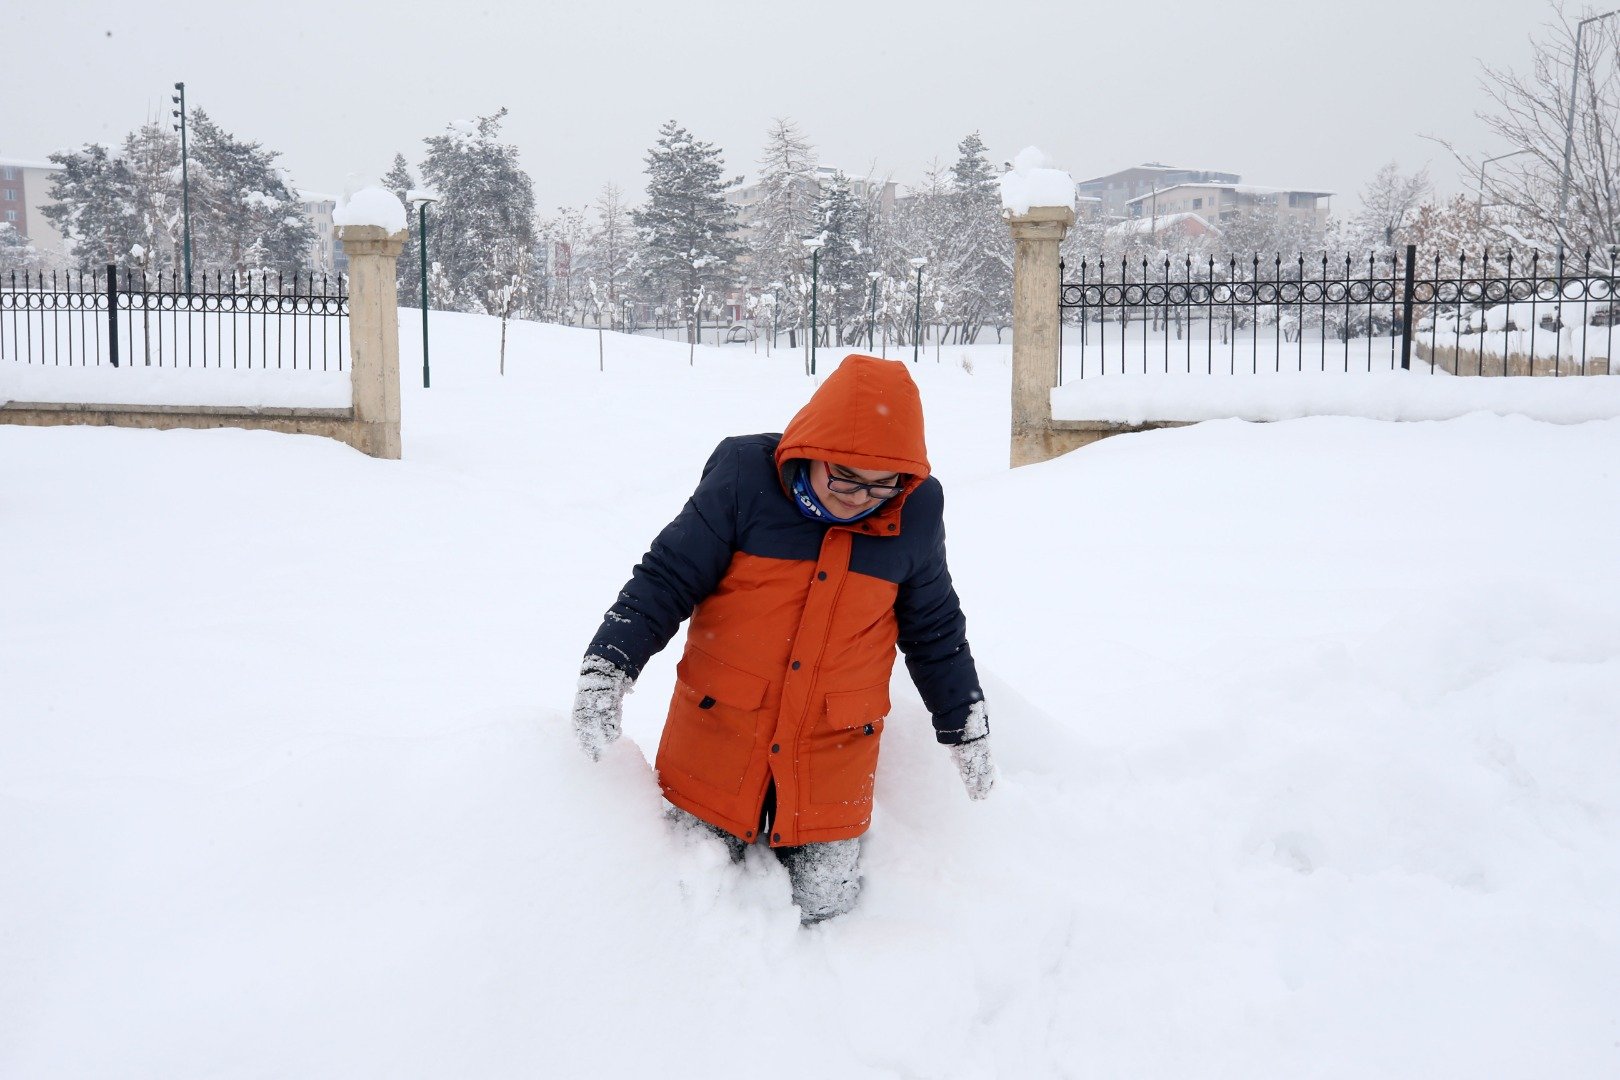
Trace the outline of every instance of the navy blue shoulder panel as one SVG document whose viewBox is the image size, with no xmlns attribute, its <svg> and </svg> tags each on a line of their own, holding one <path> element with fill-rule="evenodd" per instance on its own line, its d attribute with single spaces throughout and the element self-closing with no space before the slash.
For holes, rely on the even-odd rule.
<svg viewBox="0 0 1620 1080">
<path fill-rule="evenodd" d="M 705 466 L 700 483 L 675 519 L 658 534 L 609 611 L 587 650 L 638 677 L 648 659 L 667 645 L 679 626 L 718 585 L 737 550 L 761 557 L 815 562 L 828 526 L 803 517 L 784 490 L 773 459 L 781 435 L 759 434 L 723 439 Z M 943 742 L 959 742 L 969 707 L 981 697 L 960 607 L 946 564 L 943 519 L 943 488 L 931 477 L 907 496 L 897 536 L 853 535 L 851 571 L 895 583 L 899 646 Z"/>
</svg>

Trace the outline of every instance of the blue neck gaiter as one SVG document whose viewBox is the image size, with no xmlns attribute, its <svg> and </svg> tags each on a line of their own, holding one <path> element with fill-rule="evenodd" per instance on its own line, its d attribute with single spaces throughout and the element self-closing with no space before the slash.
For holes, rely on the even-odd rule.
<svg viewBox="0 0 1620 1080">
<path fill-rule="evenodd" d="M 808 463 L 802 461 L 795 470 L 791 490 L 795 504 L 803 515 L 809 519 L 826 523 L 847 523 L 857 521 L 873 513 L 884 504 L 877 502 L 853 517 L 841 518 L 831 513 L 817 498 L 810 484 L 808 472 L 809 468 Z"/>
</svg>

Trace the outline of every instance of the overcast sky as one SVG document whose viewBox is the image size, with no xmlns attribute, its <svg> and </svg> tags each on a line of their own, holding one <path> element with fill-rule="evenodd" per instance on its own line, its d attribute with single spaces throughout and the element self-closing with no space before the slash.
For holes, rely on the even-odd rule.
<svg viewBox="0 0 1620 1080">
<path fill-rule="evenodd" d="M 1442 192 L 1461 189 L 1455 164 L 1425 133 L 1452 138 L 1468 152 L 1497 152 L 1478 120 L 1480 63 L 1527 70 L 1531 37 L 1552 14 L 1542 0 L 1205 0 L 1197 3 L 821 0 L 802 3 L 610 0 L 600 3 L 417 2 L 119 3 L 61 0 L 12 6 L 3 33 L 8 107 L 0 112 L 0 156 L 34 158 L 90 141 L 115 141 L 150 117 L 167 116 L 171 83 L 186 80 L 189 100 L 234 133 L 276 150 L 299 188 L 335 192 L 386 171 L 396 150 L 418 164 L 426 137 L 453 121 L 509 107 L 504 135 L 519 146 L 542 212 L 591 201 L 609 180 L 640 201 L 644 155 L 662 121 L 672 118 L 723 149 L 730 172 L 750 172 L 772 117 L 796 119 L 826 164 L 914 183 L 930 160 L 951 161 L 961 137 L 978 129 L 997 163 L 1033 143 L 1078 180 L 1148 160 L 1237 172 L 1249 183 L 1335 191 L 1334 209 L 1351 211 L 1357 190 L 1389 159 L 1409 171 L 1427 164 Z"/>
</svg>

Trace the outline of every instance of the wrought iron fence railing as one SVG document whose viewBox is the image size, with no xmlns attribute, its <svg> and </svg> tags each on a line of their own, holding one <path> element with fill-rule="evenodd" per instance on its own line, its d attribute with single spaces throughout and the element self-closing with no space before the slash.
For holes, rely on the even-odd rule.
<svg viewBox="0 0 1620 1080">
<path fill-rule="evenodd" d="M 177 276 L 118 269 L 110 264 L 103 272 L 14 272 L 0 277 L 0 360 L 28 365 L 256 369 L 298 371 L 344 371 L 346 364 L 345 324 L 350 302 L 344 277 L 309 274 L 198 275 L 189 291 Z"/>
<path fill-rule="evenodd" d="M 1573 260 L 1541 253 L 1418 258 L 1414 246 L 1388 256 L 1248 259 L 1097 262 L 1083 258 L 1078 281 L 1062 280 L 1059 310 L 1065 346 L 1058 372 L 1083 378 L 1112 373 L 1258 373 L 1397 370 L 1419 366 L 1456 375 L 1560 375 L 1616 373 L 1612 345 L 1620 304 L 1616 297 L 1616 250 L 1595 261 L 1590 251 Z"/>
</svg>

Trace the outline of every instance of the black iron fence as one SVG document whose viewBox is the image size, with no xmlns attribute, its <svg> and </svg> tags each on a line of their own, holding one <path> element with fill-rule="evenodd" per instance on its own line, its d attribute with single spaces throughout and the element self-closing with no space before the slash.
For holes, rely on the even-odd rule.
<svg viewBox="0 0 1620 1080">
<path fill-rule="evenodd" d="M 110 265 L 102 272 L 16 272 L 0 277 L 0 360 L 31 365 L 193 368 L 221 368 L 344 371 L 346 364 L 345 325 L 350 302 L 344 277 L 309 274 L 198 275 L 189 291 L 177 276 L 118 269 Z"/>
<path fill-rule="evenodd" d="M 1418 367 L 1458 375 L 1577 375 L 1613 373 L 1613 328 L 1620 315 L 1616 292 L 1616 250 L 1595 261 L 1589 250 L 1576 259 L 1538 253 L 1419 258 L 1410 246 L 1390 256 L 1244 259 L 1080 261 L 1078 281 L 1062 280 L 1060 307 L 1064 346 L 1059 372 L 1082 378 L 1115 373 L 1213 374 L 1397 370 Z"/>
</svg>

